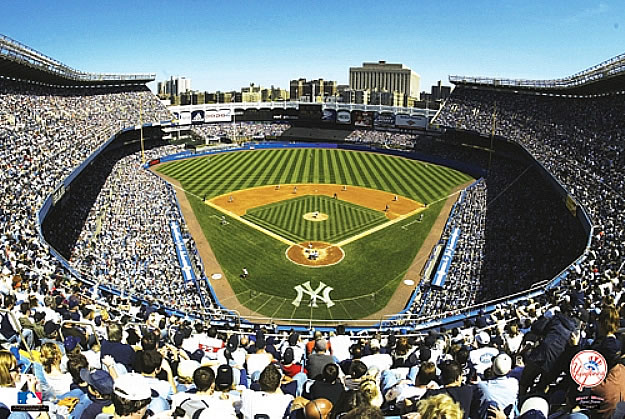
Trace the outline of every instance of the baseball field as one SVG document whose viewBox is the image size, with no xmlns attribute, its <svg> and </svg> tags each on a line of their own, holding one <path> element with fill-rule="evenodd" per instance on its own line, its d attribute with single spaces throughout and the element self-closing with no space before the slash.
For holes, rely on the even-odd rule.
<svg viewBox="0 0 625 419">
<path fill-rule="evenodd" d="M 155 169 L 184 191 L 191 209 L 209 245 L 210 257 L 202 256 L 205 260 L 214 258 L 219 266 L 207 266 L 207 275 L 220 272 L 226 279 L 211 280 L 215 289 L 224 290 L 216 282 L 228 280 L 230 292 L 217 292 L 220 302 L 225 306 L 273 318 L 331 320 L 364 318 L 385 307 L 396 292 L 406 299 L 414 287 L 402 283 L 444 205 L 454 190 L 472 180 L 470 176 L 452 169 L 403 158 L 374 153 L 326 149 L 295 149 L 232 152 L 162 164 Z M 244 267 L 250 273 L 242 276 Z"/>
</svg>

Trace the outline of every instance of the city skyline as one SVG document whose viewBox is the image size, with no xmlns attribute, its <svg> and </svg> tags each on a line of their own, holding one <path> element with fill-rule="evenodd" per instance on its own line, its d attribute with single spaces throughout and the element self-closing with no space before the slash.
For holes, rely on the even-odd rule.
<svg viewBox="0 0 625 419">
<path fill-rule="evenodd" d="M 446 3 L 401 1 L 385 4 L 369 0 L 340 2 L 328 8 L 322 3 L 307 1 L 177 2 L 153 1 L 89 3 L 88 7 L 78 3 L 50 3 L 39 0 L 30 2 L 8 2 L 0 19 L 0 33 L 18 41 L 71 67 L 88 72 L 155 72 L 157 82 L 176 74 L 193 80 L 192 89 L 202 91 L 235 91 L 250 84 L 287 88 L 290 80 L 299 78 L 335 80 L 340 84 L 348 84 L 349 68 L 382 60 L 407 66 L 421 76 L 421 90 L 426 91 L 439 80 L 448 85 L 448 75 L 488 76 L 512 78 L 546 79 L 565 77 L 625 52 L 625 5 L 623 1 L 574 1 L 546 3 L 535 1 L 501 3 L 482 1 L 470 2 L 451 1 Z M 156 92 L 156 81 L 149 86 Z"/>
</svg>

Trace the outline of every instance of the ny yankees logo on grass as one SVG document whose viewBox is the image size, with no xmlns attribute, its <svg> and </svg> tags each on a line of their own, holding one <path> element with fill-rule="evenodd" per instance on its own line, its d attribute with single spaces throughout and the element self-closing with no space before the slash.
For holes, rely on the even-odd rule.
<svg viewBox="0 0 625 419">
<path fill-rule="evenodd" d="M 310 281 L 306 281 L 304 284 L 295 286 L 294 288 L 297 292 L 297 296 L 292 302 L 293 306 L 299 307 L 304 293 L 308 294 L 310 297 L 310 301 L 309 305 L 314 308 L 318 307 L 317 302 L 318 299 L 327 305 L 328 309 L 329 308 L 336 304 L 331 300 L 329 295 L 333 288 L 327 285 L 320 281 L 319 285 L 314 291 L 310 285 Z"/>
</svg>

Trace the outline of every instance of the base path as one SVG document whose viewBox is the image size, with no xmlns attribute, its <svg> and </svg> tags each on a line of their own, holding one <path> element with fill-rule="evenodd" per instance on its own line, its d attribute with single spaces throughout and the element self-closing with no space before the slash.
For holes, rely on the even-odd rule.
<svg viewBox="0 0 625 419">
<path fill-rule="evenodd" d="M 267 188 L 276 192 L 274 201 L 269 202 L 265 196 L 262 203 L 255 206 L 281 201 L 305 194 L 323 194 L 331 196 L 336 192 L 339 198 L 362 206 L 373 207 L 360 201 L 357 194 L 359 189 L 369 192 L 379 192 L 386 195 L 373 202 L 383 211 L 384 205 L 389 204 L 392 210 L 387 212 L 387 217 L 397 218 L 402 215 L 423 207 L 423 205 L 403 197 L 398 197 L 398 201 L 394 201 L 395 196 L 390 193 L 352 186 L 348 186 L 347 190 L 343 190 L 341 185 L 289 185 L 281 185 L 277 190 L 275 186 L 254 188 L 221 196 L 225 201 L 219 201 L 230 211 L 244 215 L 247 208 L 252 208 L 249 204 L 237 203 L 237 197 L 242 198 L 246 196 L 238 194 L 244 192 L 259 191 L 258 196 L 268 192 Z M 243 316 L 262 318 L 267 317 L 253 311 L 241 304 L 225 276 L 219 280 L 210 280 L 211 275 L 215 273 L 223 273 L 179 182 L 170 177 L 154 171 L 154 173 L 163 178 L 175 187 L 178 200 L 189 231 L 194 239 L 199 252 L 205 266 L 205 272 L 220 303 L 229 309 L 236 310 Z M 456 201 L 459 192 L 474 182 L 470 181 L 455 188 L 446 200 L 445 204 L 422 246 L 393 295 L 385 307 L 361 320 L 384 320 L 385 316 L 396 314 L 404 308 L 416 286 L 420 281 L 423 268 L 433 248 L 439 240 L 452 207 Z M 416 204 L 403 210 L 404 214 L 392 211 L 399 209 L 393 204 L 401 204 L 403 200 L 412 202 Z M 403 283 L 406 278 L 414 281 L 414 285 L 407 286 Z M 232 202 L 228 203 L 229 196 L 233 197 Z M 354 320 L 352 324 L 357 325 L 359 320 Z M 369 321 L 362 326 L 371 326 Z M 327 192 L 320 192 L 326 189 L 321 187 L 328 187 Z M 293 194 L 295 186 L 298 190 Z M 306 192 L 309 186 L 311 191 Z"/>
<path fill-rule="evenodd" d="M 205 236 L 185 193 L 178 181 L 170 177 L 154 171 L 155 174 L 161 177 L 174 186 L 176 191 L 176 195 L 190 234 L 193 238 L 204 265 L 205 273 L 220 303 L 228 309 L 235 310 L 243 316 L 256 317 L 264 317 L 264 316 L 248 308 L 241 303 L 231 286 L 216 258 L 208 241 Z M 211 280 L 212 274 L 221 274 L 221 279 L 217 280 Z"/>
<path fill-rule="evenodd" d="M 396 314 L 403 310 L 408 302 L 414 290 L 421 280 L 421 273 L 430 255 L 433 248 L 439 241 L 452 208 L 462 190 L 466 188 L 474 182 L 474 179 L 453 189 L 446 201 L 429 233 L 404 277 L 397 287 L 393 295 L 386 306 L 375 313 L 363 318 L 363 320 L 384 320 L 385 316 Z M 406 285 L 403 280 L 412 280 L 414 285 Z"/>
<path fill-rule="evenodd" d="M 253 208 L 286 200 L 305 195 L 323 195 L 335 198 L 368 208 L 380 211 L 385 211 L 387 218 L 391 220 L 425 207 L 423 204 L 408 198 L 396 195 L 388 192 L 356 186 L 347 186 L 328 184 L 284 184 L 257 187 L 236 191 L 213 198 L 209 202 L 215 206 L 240 216 L 244 216 L 247 210 Z"/>
</svg>

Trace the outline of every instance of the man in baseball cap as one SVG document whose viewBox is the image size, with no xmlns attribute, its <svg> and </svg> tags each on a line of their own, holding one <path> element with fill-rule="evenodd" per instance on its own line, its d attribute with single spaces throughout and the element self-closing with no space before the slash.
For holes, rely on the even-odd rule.
<svg viewBox="0 0 625 419">
<path fill-rule="evenodd" d="M 96 370 L 91 374 L 88 369 L 84 368 L 80 371 L 80 378 L 88 384 L 88 393 L 81 397 L 80 401 L 76 406 L 72 412 L 75 417 L 95 418 L 98 414 L 102 413 L 103 408 L 112 404 L 111 398 L 114 384 L 113 379 L 109 373 L 103 370 Z"/>
<path fill-rule="evenodd" d="M 469 360 L 472 368 L 476 371 L 478 375 L 482 376 L 487 369 L 491 367 L 493 358 L 499 354 L 498 350 L 490 345 L 490 336 L 486 331 L 481 331 L 476 335 L 475 340 L 478 346 L 478 348 L 471 350 L 469 354 Z"/>
<path fill-rule="evenodd" d="M 128 373 L 118 377 L 114 382 L 112 397 L 112 401 L 115 409 L 115 417 L 133 417 L 142 418 L 146 412 L 147 408 L 151 401 L 151 390 L 147 379 L 140 374 L 134 373 Z"/>
<path fill-rule="evenodd" d="M 512 368 L 512 360 L 507 354 L 501 353 L 492 360 L 491 372 L 494 377 L 486 381 L 480 381 L 477 385 L 481 391 L 481 401 L 482 407 L 486 408 L 490 405 L 496 404 L 497 408 L 505 413 L 510 417 L 513 417 L 513 410 L 519 391 L 519 383 L 516 378 L 506 377 Z"/>
</svg>

